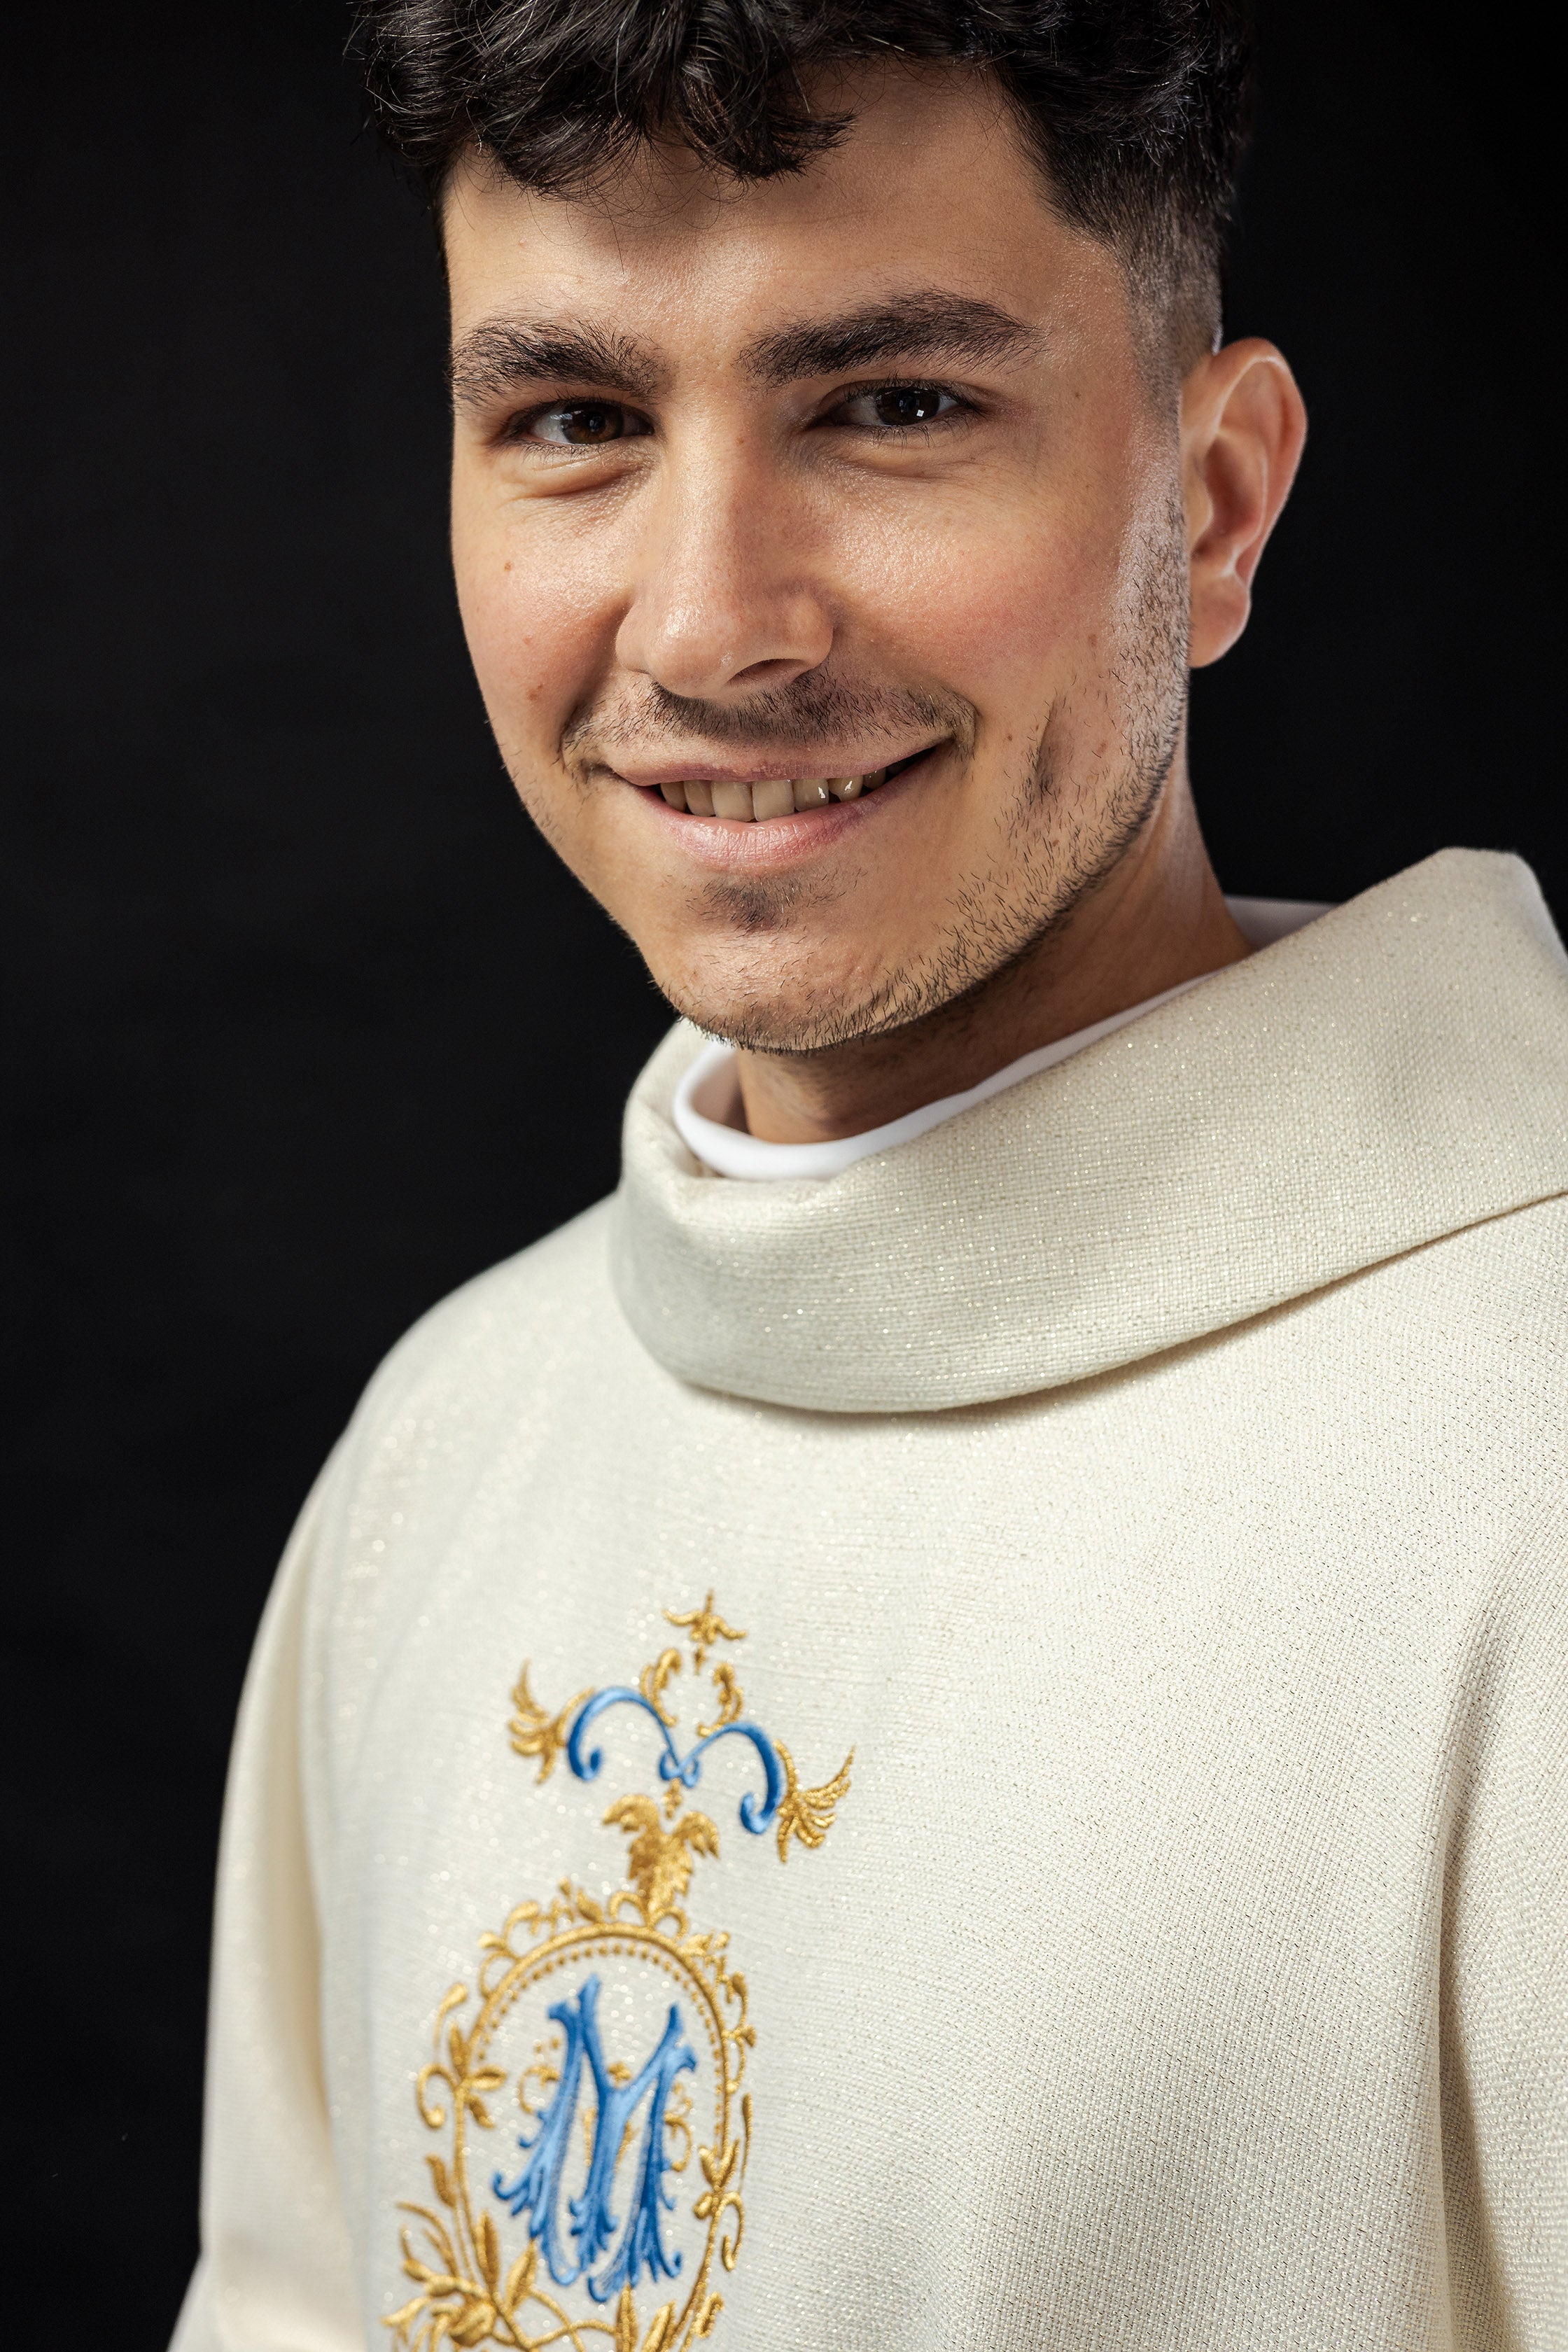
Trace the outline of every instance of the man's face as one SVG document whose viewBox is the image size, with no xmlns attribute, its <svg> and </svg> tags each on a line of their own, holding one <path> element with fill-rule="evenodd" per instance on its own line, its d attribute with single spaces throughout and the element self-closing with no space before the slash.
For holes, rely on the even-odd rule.
<svg viewBox="0 0 1568 2352">
<path fill-rule="evenodd" d="M 855 127 L 840 148 L 797 176 L 748 187 L 714 180 L 682 152 L 645 155 L 603 196 L 544 200 L 477 170 L 460 173 L 446 202 L 457 389 L 453 549 L 467 637 L 502 756 L 531 814 L 574 872 L 636 941 L 666 995 L 702 1027 L 759 1049 L 804 1050 L 894 1028 L 966 992 L 1013 959 L 1119 856 L 1160 788 L 1179 737 L 1184 685 L 1186 572 L 1174 401 L 1154 395 L 1113 257 L 1055 218 L 1007 116 L 984 86 L 951 68 L 859 83 Z M 796 813 L 728 817 L 670 805 L 663 786 L 697 805 Z"/>
</svg>

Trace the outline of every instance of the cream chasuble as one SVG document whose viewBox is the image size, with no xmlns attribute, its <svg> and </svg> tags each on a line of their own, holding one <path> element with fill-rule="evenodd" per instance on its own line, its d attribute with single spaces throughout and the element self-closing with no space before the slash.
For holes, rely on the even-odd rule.
<svg viewBox="0 0 1568 2352">
<path fill-rule="evenodd" d="M 1563 1466 L 1568 1211 L 1568 967 L 1531 877 L 1510 857 L 1446 852 L 918 1139 L 811 1183 L 730 1182 L 702 1171 L 670 1123 L 672 1095 L 701 1041 L 678 1029 L 637 1085 L 617 1196 L 440 1306 L 384 1366 L 306 1509 L 260 1633 L 237 1735 L 221 1865 L 201 2264 L 176 2341 L 182 2352 L 563 2346 L 585 2352 L 1551 2352 L 1568 2344 L 1568 1536 Z"/>
</svg>

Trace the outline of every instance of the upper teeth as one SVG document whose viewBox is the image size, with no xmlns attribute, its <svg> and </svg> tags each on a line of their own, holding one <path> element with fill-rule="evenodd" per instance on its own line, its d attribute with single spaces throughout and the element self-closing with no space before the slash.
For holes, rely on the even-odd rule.
<svg viewBox="0 0 1568 2352">
<path fill-rule="evenodd" d="M 825 805 L 831 800 L 848 801 L 884 783 L 888 771 L 884 768 L 855 777 L 770 780 L 755 783 L 686 780 L 660 785 L 661 795 L 671 807 L 692 814 L 748 821 L 759 821 Z"/>
</svg>

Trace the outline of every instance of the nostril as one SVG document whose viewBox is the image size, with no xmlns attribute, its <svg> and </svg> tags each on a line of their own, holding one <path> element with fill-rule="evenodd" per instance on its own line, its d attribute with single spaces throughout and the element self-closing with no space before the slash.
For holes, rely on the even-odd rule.
<svg viewBox="0 0 1568 2352">
<path fill-rule="evenodd" d="M 731 673 L 731 685 L 751 688 L 776 687 L 789 683 L 813 667 L 807 662 L 787 659 L 764 659 Z"/>
</svg>

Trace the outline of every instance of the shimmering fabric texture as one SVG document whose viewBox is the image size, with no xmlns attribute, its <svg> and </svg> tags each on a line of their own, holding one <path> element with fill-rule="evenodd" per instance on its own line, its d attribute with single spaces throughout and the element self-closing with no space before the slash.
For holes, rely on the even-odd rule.
<svg viewBox="0 0 1568 2352">
<path fill-rule="evenodd" d="M 628 2107 L 628 2168 L 588 2201 L 609 2223 L 642 2209 L 668 2261 L 624 2327 L 614 2239 L 598 2328 L 559 2339 L 592 2352 L 645 2341 L 706 2245 L 700 2163 L 706 2041 L 674 1955 L 657 2005 L 616 2007 L 647 1925 L 744 1979 L 745 2056 L 731 2105 L 748 2099 L 739 2258 L 710 2271 L 720 2352 L 1562 2352 L 1568 2340 L 1568 1525 L 1563 1444 L 1568 1275 L 1568 979 L 1537 891 L 1515 860 L 1447 852 L 921 1141 L 808 1190 L 701 1175 L 660 1111 L 696 1039 L 678 1032 L 636 1090 L 620 1195 L 437 1307 L 382 1367 L 300 1521 L 260 1634 L 237 1738 L 220 1874 L 201 2264 L 178 2352 L 342 2352 L 395 2342 L 384 2323 L 427 2290 L 403 2267 L 408 2200 L 449 2215 L 429 2160 L 457 2145 L 436 2064 L 485 2086 L 470 2116 L 463 2342 L 507 2343 L 488 2297 L 542 2210 L 556 2216 L 566 2277 L 570 2180 L 534 2159 L 548 2112 L 590 2166 L 589 2072 Z M 517 2011 L 468 2040 L 483 1954 L 526 1981 L 534 1940 L 554 1960 L 568 2094 L 511 2053 Z M 777 1840 L 765 1747 L 741 1732 L 703 1750 L 700 1788 L 679 1780 L 693 1742 L 731 1721 L 762 1727 L 813 1835 Z"/>
<path fill-rule="evenodd" d="M 1568 966 L 1533 879 L 1517 858 L 1450 850 L 1376 888 L 1073 1057 L 901 1149 L 811 1186 L 769 1184 L 760 1200 L 702 1171 L 668 1121 L 669 1097 L 701 1041 L 688 1026 L 675 1031 L 638 1081 L 628 1109 L 614 1257 L 616 1289 L 632 1327 L 671 1370 L 726 1391 L 820 1410 L 901 1412 L 982 1402 L 1085 1378 L 1222 1327 L 1472 1223 L 1568 1188 Z"/>
</svg>

